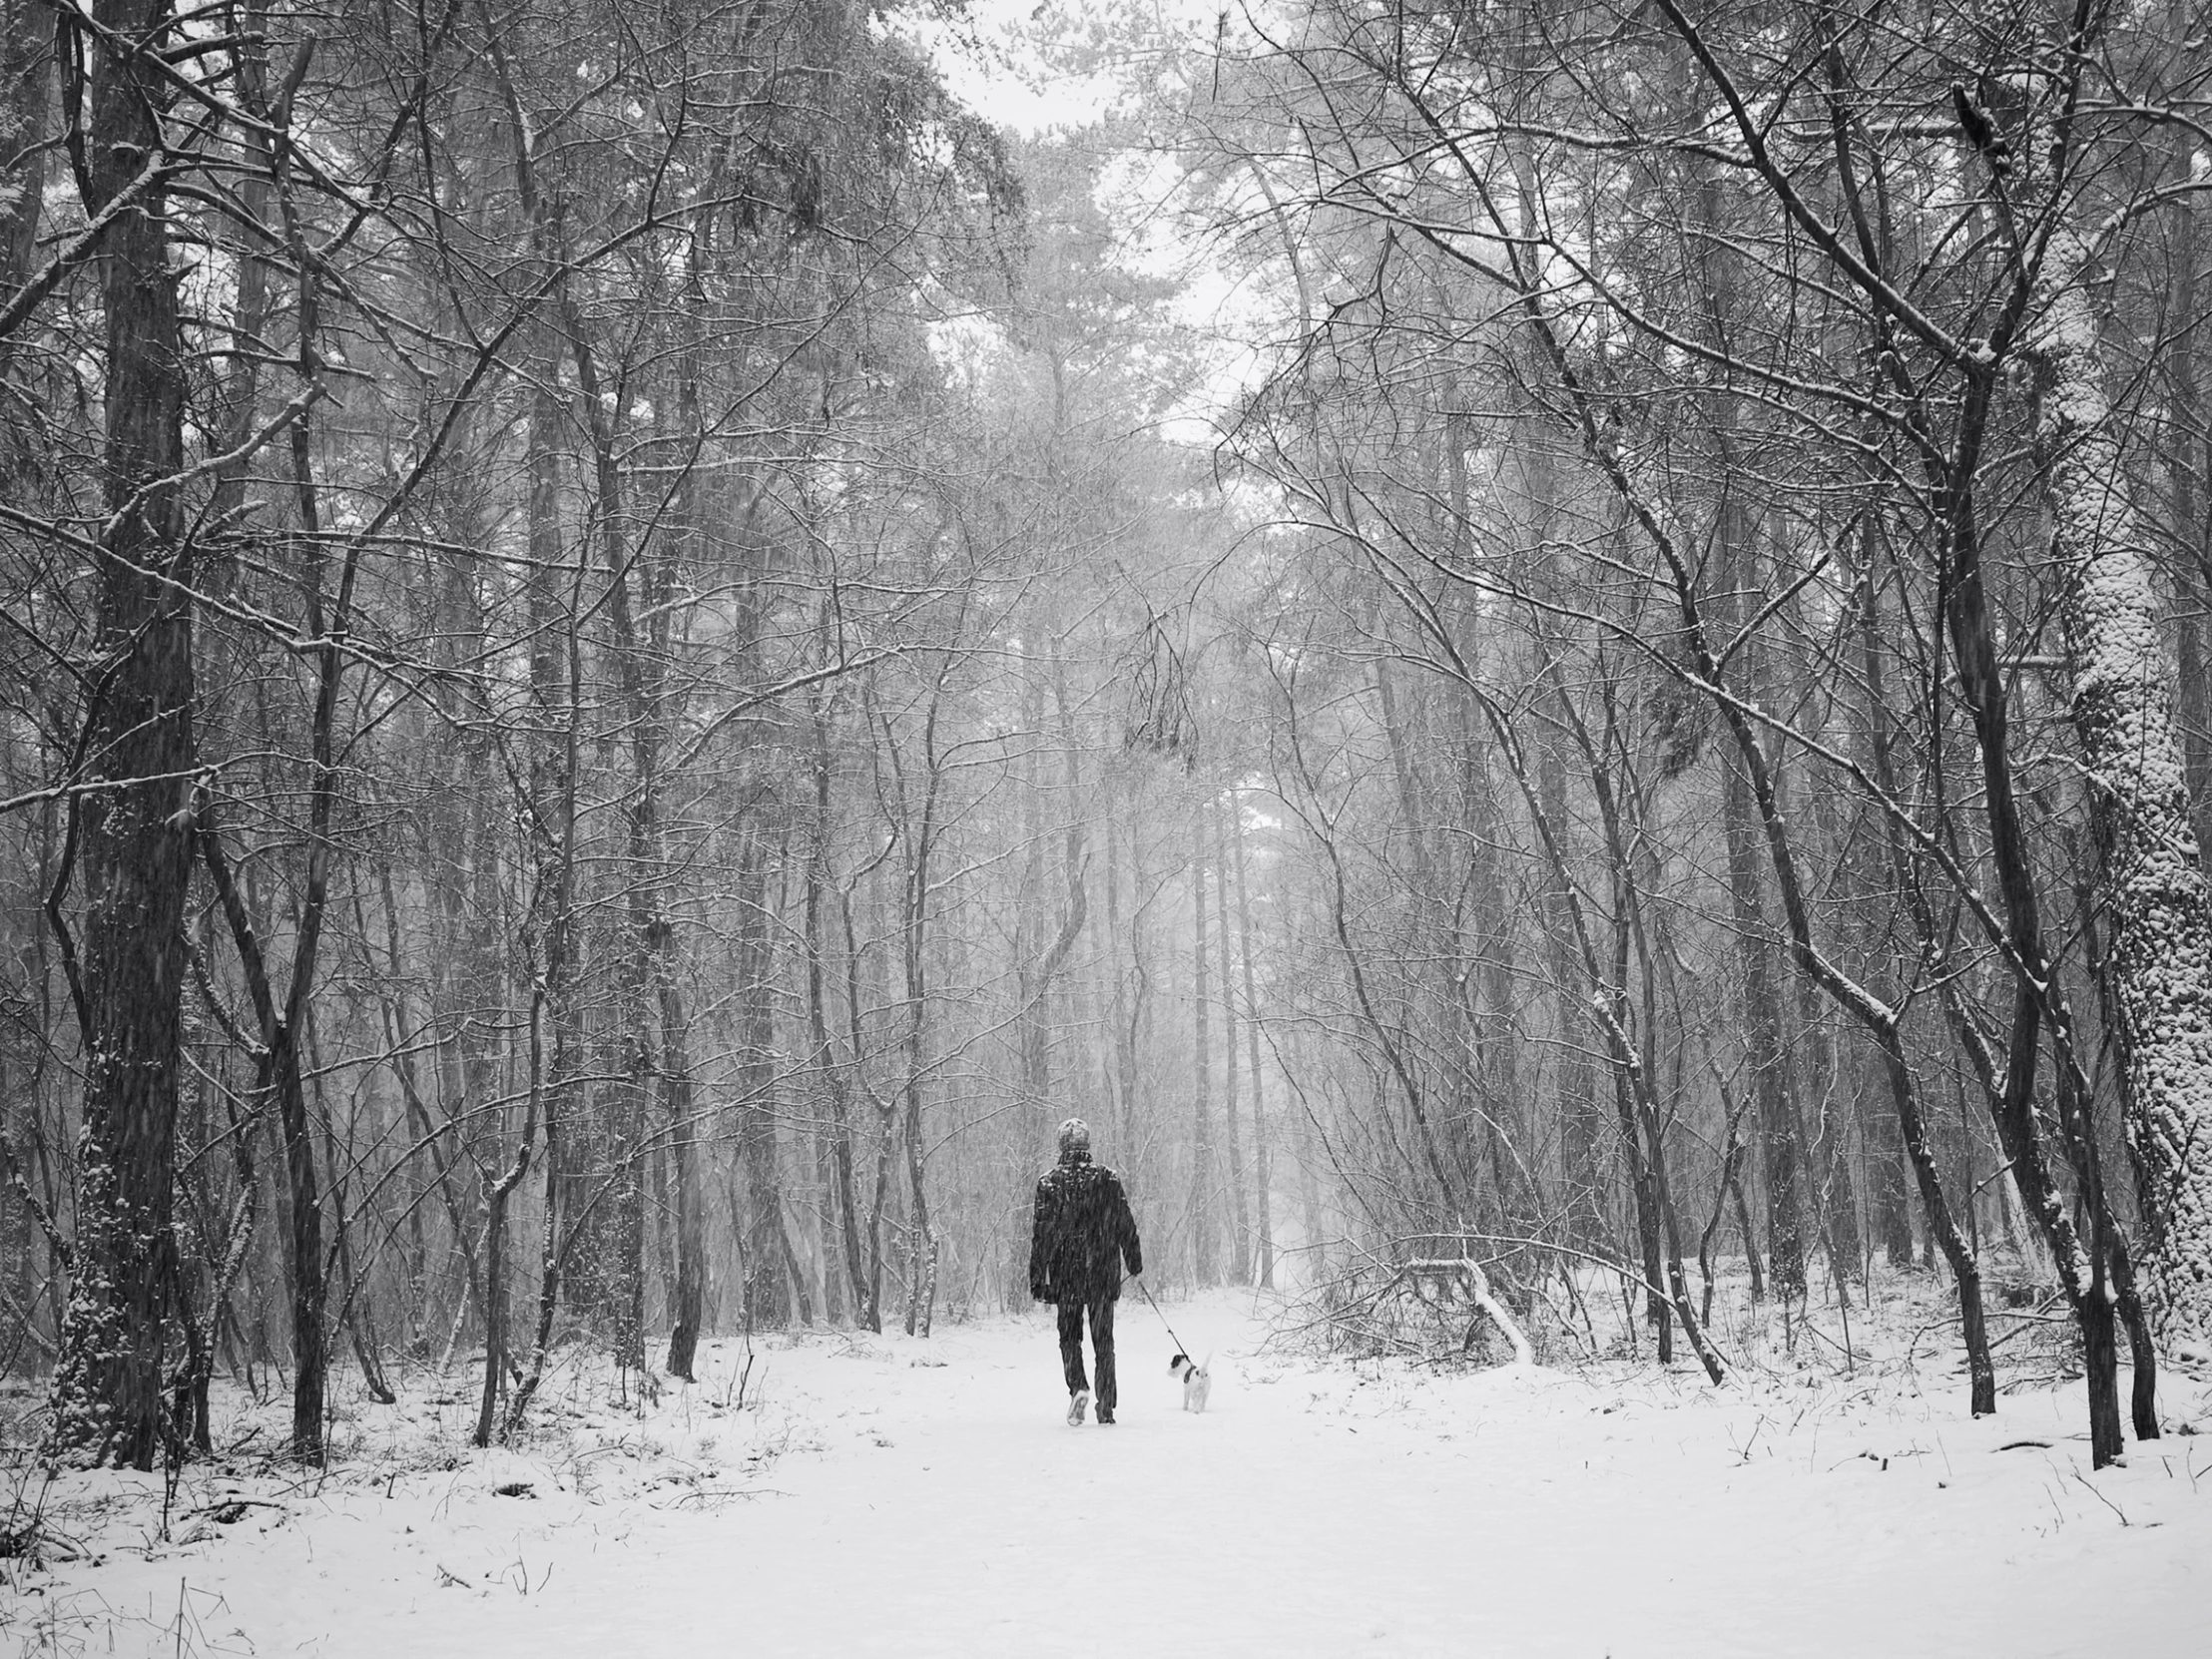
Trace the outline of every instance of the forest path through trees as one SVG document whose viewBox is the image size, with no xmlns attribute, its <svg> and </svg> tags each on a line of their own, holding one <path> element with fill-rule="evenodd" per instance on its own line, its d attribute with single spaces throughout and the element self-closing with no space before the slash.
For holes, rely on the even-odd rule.
<svg viewBox="0 0 2212 1659">
<path fill-rule="evenodd" d="M 357 1453 L 314 1494 L 291 1491 L 198 1545 L 113 1557 L 75 1582 L 114 1609 L 146 1608 L 115 1640 L 169 1653 L 180 1594 L 195 1616 L 183 1651 L 414 1656 L 852 1655 L 1615 1654 L 2129 1653 L 2138 1659 L 2195 1653 L 2212 1542 L 2212 1457 L 2181 1435 L 2092 1477 L 2069 1388 L 2008 1392 L 1995 1419 L 1966 1420 L 1948 1371 L 1922 1362 L 1923 1396 L 1897 1373 L 1853 1385 L 1820 1371 L 1771 1377 L 1716 1394 L 1697 1377 L 1493 1370 L 1453 1376 L 1269 1353 L 1251 1306 L 1223 1296 L 1168 1307 L 1179 1332 L 1218 1359 L 1212 1409 L 1189 1416 L 1166 1373 L 1170 1344 L 1141 1302 L 1121 1309 L 1121 1422 L 1068 1428 L 1047 1313 L 940 1328 L 931 1341 L 810 1334 L 757 1347 L 744 1410 L 719 1410 L 742 1366 L 742 1344 L 711 1344 L 701 1380 L 592 1451 L 475 1454 L 450 1470 L 392 1472 Z"/>
</svg>

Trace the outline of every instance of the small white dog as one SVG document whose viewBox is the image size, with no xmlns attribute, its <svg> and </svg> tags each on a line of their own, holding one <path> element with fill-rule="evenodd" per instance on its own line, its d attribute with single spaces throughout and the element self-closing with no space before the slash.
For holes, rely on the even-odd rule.
<svg viewBox="0 0 2212 1659">
<path fill-rule="evenodd" d="M 1182 1382 L 1184 1394 L 1183 1405 L 1188 1412 L 1204 1412 L 1210 1392 L 1211 1379 L 1209 1370 L 1191 1361 L 1188 1356 L 1178 1353 L 1171 1362 L 1170 1371 Z"/>
</svg>

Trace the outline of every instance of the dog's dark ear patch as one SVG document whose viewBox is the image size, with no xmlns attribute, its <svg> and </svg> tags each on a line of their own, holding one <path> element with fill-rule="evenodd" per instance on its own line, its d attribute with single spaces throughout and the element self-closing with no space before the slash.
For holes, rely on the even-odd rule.
<svg viewBox="0 0 2212 1659">
<path fill-rule="evenodd" d="M 1186 1355 L 1178 1353 L 1171 1360 L 1169 1368 L 1171 1374 L 1175 1373 L 1179 1367 L 1191 1364 Z"/>
</svg>

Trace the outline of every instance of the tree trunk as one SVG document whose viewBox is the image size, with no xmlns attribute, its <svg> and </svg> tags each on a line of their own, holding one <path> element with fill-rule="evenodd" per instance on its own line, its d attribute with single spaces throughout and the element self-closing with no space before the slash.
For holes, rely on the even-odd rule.
<svg viewBox="0 0 2212 1659">
<path fill-rule="evenodd" d="M 614 971 L 622 1059 L 611 1087 L 614 1111 L 600 1119 L 599 1157 L 585 1175 L 599 1185 L 591 1215 L 577 1220 L 589 1236 L 577 1242 L 578 1261 L 592 1276 L 619 1364 L 642 1370 L 646 1364 L 643 1333 L 645 1165 L 651 1091 L 658 1047 L 653 1030 L 653 982 L 667 924 L 659 906 L 662 866 L 660 835 L 662 720 L 657 672 L 636 626 L 630 591 L 633 561 L 625 486 L 613 417 L 602 397 L 596 352 L 577 307 L 563 299 L 564 320 L 577 369 L 577 420 L 591 436 L 596 498 L 593 505 L 607 583 L 606 611 L 613 631 L 613 670 L 624 701 L 632 768 L 624 803 L 628 931 Z M 645 597 L 649 611 L 660 611 L 650 590 Z"/>
<path fill-rule="evenodd" d="M 32 273 L 42 206 L 54 52 L 54 32 L 50 16 L 32 0 L 0 0 L 0 155 L 9 158 L 0 175 L 0 298 L 11 297 Z"/>
<path fill-rule="evenodd" d="M 1071 721 L 1060 645 L 1056 639 L 1048 652 L 1063 755 L 1066 798 L 1061 876 L 1063 892 L 1057 925 L 1048 928 L 1045 899 L 1046 839 L 1041 811 L 1043 799 L 1041 765 L 1044 688 L 1032 674 L 1024 688 L 1024 725 L 1039 734 L 1038 752 L 1027 760 L 1021 834 L 1027 853 L 1019 893 L 1019 918 L 1014 940 L 1021 1103 L 1008 1206 L 1008 1256 L 1004 1281 L 1008 1304 L 1015 1307 L 1026 1290 L 1026 1227 L 1033 1176 L 1029 1154 L 1038 1149 L 1035 1138 L 1052 1120 L 1054 1023 L 1051 1005 L 1056 986 L 1087 921 L 1086 825 L 1077 806 L 1080 782 L 1077 739 Z"/>
<path fill-rule="evenodd" d="M 1584 976 L 1561 891 L 1547 890 L 1544 896 L 1545 960 L 1554 1031 L 1553 1073 L 1561 1146 L 1562 1199 L 1567 1244 L 1583 1251 L 1601 1248 L 1608 1235 L 1601 1196 L 1601 1148 L 1604 1130 L 1591 1054 L 1593 1038 Z M 1565 767 L 1546 745 L 1537 755 L 1537 787 L 1545 809 L 1563 838 L 1569 834 Z M 1636 1199 L 1638 1241 L 1656 1246 L 1656 1231 L 1647 1227 L 1644 1200 Z M 1642 1161 L 1632 1142 L 1623 1141 L 1635 1183 Z"/>
<path fill-rule="evenodd" d="M 664 962 L 658 988 L 662 1032 L 661 1079 L 670 1152 L 674 1163 L 676 1268 L 671 1311 L 671 1332 L 666 1371 L 686 1382 L 694 1381 L 694 1359 L 704 1316 L 705 1271 L 702 1203 L 698 1162 L 700 1154 L 689 1049 L 689 1023 L 681 992 Z"/>
<path fill-rule="evenodd" d="M 294 1376 L 291 1451 L 298 1460 L 316 1466 L 322 1461 L 321 1431 L 326 1368 L 325 1299 L 319 1203 L 298 1046 L 306 992 L 312 978 L 318 901 L 304 912 L 295 947 L 292 994 L 281 1009 L 277 1005 L 257 929 L 235 884 L 211 807 L 203 801 L 197 814 L 204 855 L 236 944 L 259 1022 L 254 1098 L 259 1102 L 275 1100 L 285 1165 L 283 1262 L 290 1298 Z"/>
<path fill-rule="evenodd" d="M 574 1100 L 577 1039 L 573 1006 L 577 805 L 581 711 L 581 588 L 590 559 L 579 548 L 565 601 L 557 581 L 563 562 L 559 447 L 563 422 L 553 390 L 556 355 L 550 329 L 541 333 L 525 440 L 526 512 L 531 566 L 525 581 L 526 614 L 531 631 L 529 764 L 531 899 L 524 959 L 537 973 L 531 992 L 530 1066 L 534 1103 L 542 1107 L 544 1138 L 537 1311 L 529 1371 L 514 1394 L 507 1421 L 518 1424 L 541 1379 L 563 1290 L 562 1228 Z M 484 1308 L 487 1371 L 477 1444 L 489 1443 L 498 1380 L 488 1360 L 495 1343 L 503 1358 L 507 1337 L 504 1277 L 494 1296 L 494 1248 L 503 1253 L 507 1195 L 495 1185 L 487 1187 Z"/>
<path fill-rule="evenodd" d="M 2072 714 L 2098 847 L 2097 886 L 2107 920 L 2106 966 L 2121 1058 L 2122 1104 L 2147 1229 L 2141 1265 L 2155 1330 L 2181 1350 L 2212 1354 L 2212 912 L 2177 741 L 2149 539 L 2128 488 L 2120 435 L 2105 395 L 2098 323 L 2087 282 L 2088 250 L 2064 228 L 2051 239 L 2044 273 L 2056 286 L 2030 339 L 2040 396 L 2036 428 L 2051 516 L 2051 562 L 2063 577 L 2060 614 L 2072 691 Z"/>
<path fill-rule="evenodd" d="M 1942 1191 L 1918 1090 L 1899 1034 L 1894 1029 L 1875 1033 L 1880 1042 L 1894 1102 L 1913 1169 L 1919 1181 L 1932 1240 L 1943 1254 L 1954 1275 L 1961 1313 L 1962 1340 L 1969 1366 L 1969 1410 L 1975 1416 L 1995 1411 L 1994 1374 L 1988 1348 L 1978 1265 L 1956 1225 Z"/>
<path fill-rule="evenodd" d="M 1231 1206 L 1230 1282 L 1242 1288 L 1251 1283 L 1251 1240 L 1242 1143 L 1239 1124 L 1239 1064 L 1233 982 L 1233 954 L 1229 916 L 1229 862 L 1225 854 L 1216 869 L 1216 888 L 1223 1046 L 1225 1065 L 1224 1120 Z M 1217 856 L 1227 853 L 1218 835 L 1214 837 Z"/>
<path fill-rule="evenodd" d="M 807 951 L 807 1000 L 810 1037 L 821 1079 L 821 1091 L 830 1106 L 829 1161 L 838 1238 L 854 1323 L 867 1325 L 869 1318 L 866 1260 L 859 1233 L 858 1198 L 855 1188 L 851 1090 L 830 1029 L 824 915 L 831 873 L 830 817 L 832 766 L 828 712 L 818 703 L 814 711 L 815 825 L 804 902 Z M 847 991 L 855 1006 L 850 1010 L 849 1023 L 857 1028 L 857 981 L 847 976 Z M 849 931 L 849 903 L 841 907 Z M 855 1035 L 854 1062 L 862 1054 Z"/>
<path fill-rule="evenodd" d="M 165 192 L 155 187 L 111 228 L 97 261 L 105 318 L 103 499 L 108 515 L 95 556 L 97 668 L 88 698 L 82 751 L 93 790 L 76 801 L 75 848 L 85 892 L 83 960 L 72 965 L 85 1067 L 74 1276 L 51 1398 L 54 1446 L 70 1459 L 151 1468 L 163 1434 L 164 1373 L 177 1268 L 172 1218 L 185 909 L 192 859 L 190 777 L 195 755 L 191 543 L 184 535 L 174 478 L 182 469 L 186 369 Z M 108 39 L 131 43 L 131 51 L 89 43 L 88 211 L 98 213 L 164 152 L 159 116 L 171 99 L 158 55 L 171 26 L 170 0 L 95 0 L 92 18 Z"/>
<path fill-rule="evenodd" d="M 1849 1155 L 1850 1127 L 1856 1115 L 1843 1102 L 1846 1084 L 1835 1033 L 1827 1017 L 1819 987 L 1807 976 L 1795 977 L 1799 1007 L 1796 1049 L 1800 1060 L 1797 1141 L 1804 1154 L 1815 1217 L 1830 1264 L 1830 1273 L 1839 1299 L 1848 1298 L 1847 1281 L 1859 1271 L 1863 1249 L 1856 1196 Z M 1834 868 L 1845 863 L 1847 838 L 1831 792 L 1809 789 L 1807 807 L 1815 847 Z M 1811 1131 L 1806 1123 L 1810 1106 Z"/>
<path fill-rule="evenodd" d="M 764 825 L 746 830 L 737 886 L 739 1063 L 738 1148 L 747 1206 L 742 1222 L 744 1245 L 744 1303 L 747 1328 L 780 1328 L 790 1321 L 792 1309 L 786 1258 L 774 1046 L 774 980 Z"/>
<path fill-rule="evenodd" d="M 2191 801 L 2200 856 L 2212 847 L 2212 655 L 2207 655 L 2212 626 L 2206 610 L 2212 606 L 2212 430 L 2207 430 L 2198 376 L 2200 286 L 2198 265 L 2205 245 L 2200 221 L 2207 211 L 2201 195 L 2190 195 L 2165 210 L 2173 222 L 2169 314 L 2183 323 L 2172 331 L 2169 377 L 2171 388 L 2166 462 L 2171 482 L 2175 534 L 2177 539 L 2178 719 L 2187 793 Z M 2173 131 L 2170 165 L 2173 178 L 2190 178 L 2200 143 L 2195 133 L 2178 125 Z M 2173 41 L 2187 39 L 2194 0 L 2169 0 L 2167 24 Z"/>
<path fill-rule="evenodd" d="M 938 1244 L 931 1226 L 927 1195 L 922 1109 L 929 1026 L 928 956 L 932 858 L 935 848 L 941 770 L 935 743 L 936 706 L 934 702 L 923 742 L 927 781 L 906 892 L 901 932 L 905 1003 L 907 1018 L 904 1046 L 905 1075 L 902 1092 L 904 1149 L 909 1188 L 909 1292 L 905 1328 L 908 1335 L 928 1336 L 936 1285 Z"/>
<path fill-rule="evenodd" d="M 1787 1302 L 1806 1295 L 1803 1172 L 1796 1101 L 1792 1098 L 1788 1055 L 1784 1042 L 1779 960 L 1767 927 L 1761 893 L 1760 826 L 1750 782 L 1738 757 L 1726 753 L 1722 760 L 1724 817 L 1729 886 L 1744 1002 L 1745 1039 L 1765 1186 L 1771 1279 L 1776 1295 Z"/>
<path fill-rule="evenodd" d="M 1202 813 L 1194 816 L 1191 869 L 1194 934 L 1193 977 L 1193 1112 L 1192 1171 L 1189 1207 L 1194 1282 L 1203 1287 L 1218 1284 L 1220 1277 L 1214 1210 L 1213 1169 L 1213 1127 L 1210 1096 L 1211 1084 L 1208 1002 L 1208 926 L 1206 884 L 1206 851 Z"/>
<path fill-rule="evenodd" d="M 1271 1144 L 1265 1110 L 1258 1006 L 1255 984 L 1252 917 L 1247 868 L 1248 861 L 1241 807 L 1234 789 L 1230 795 L 1234 870 L 1237 889 L 1238 941 L 1241 960 L 1252 1107 L 1255 1165 L 1254 1201 L 1256 1218 L 1260 1289 L 1275 1289 L 1275 1243 L 1272 1222 Z"/>
</svg>

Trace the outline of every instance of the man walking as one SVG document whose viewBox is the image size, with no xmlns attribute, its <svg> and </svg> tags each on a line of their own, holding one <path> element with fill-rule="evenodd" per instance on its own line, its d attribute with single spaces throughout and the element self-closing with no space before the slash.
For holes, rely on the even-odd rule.
<svg viewBox="0 0 2212 1659">
<path fill-rule="evenodd" d="M 1070 1399 L 1067 1421 L 1079 1426 L 1092 1399 L 1082 1355 L 1082 1330 L 1087 1315 L 1097 1370 L 1097 1422 L 1112 1425 L 1117 1400 L 1112 1318 L 1121 1287 L 1123 1260 L 1131 1276 L 1142 1273 L 1141 1244 L 1122 1182 L 1112 1170 L 1091 1161 L 1089 1128 L 1080 1118 L 1069 1118 L 1058 1130 L 1058 1164 L 1037 1183 L 1029 1274 L 1032 1298 L 1057 1304 L 1059 1342 Z"/>
</svg>

